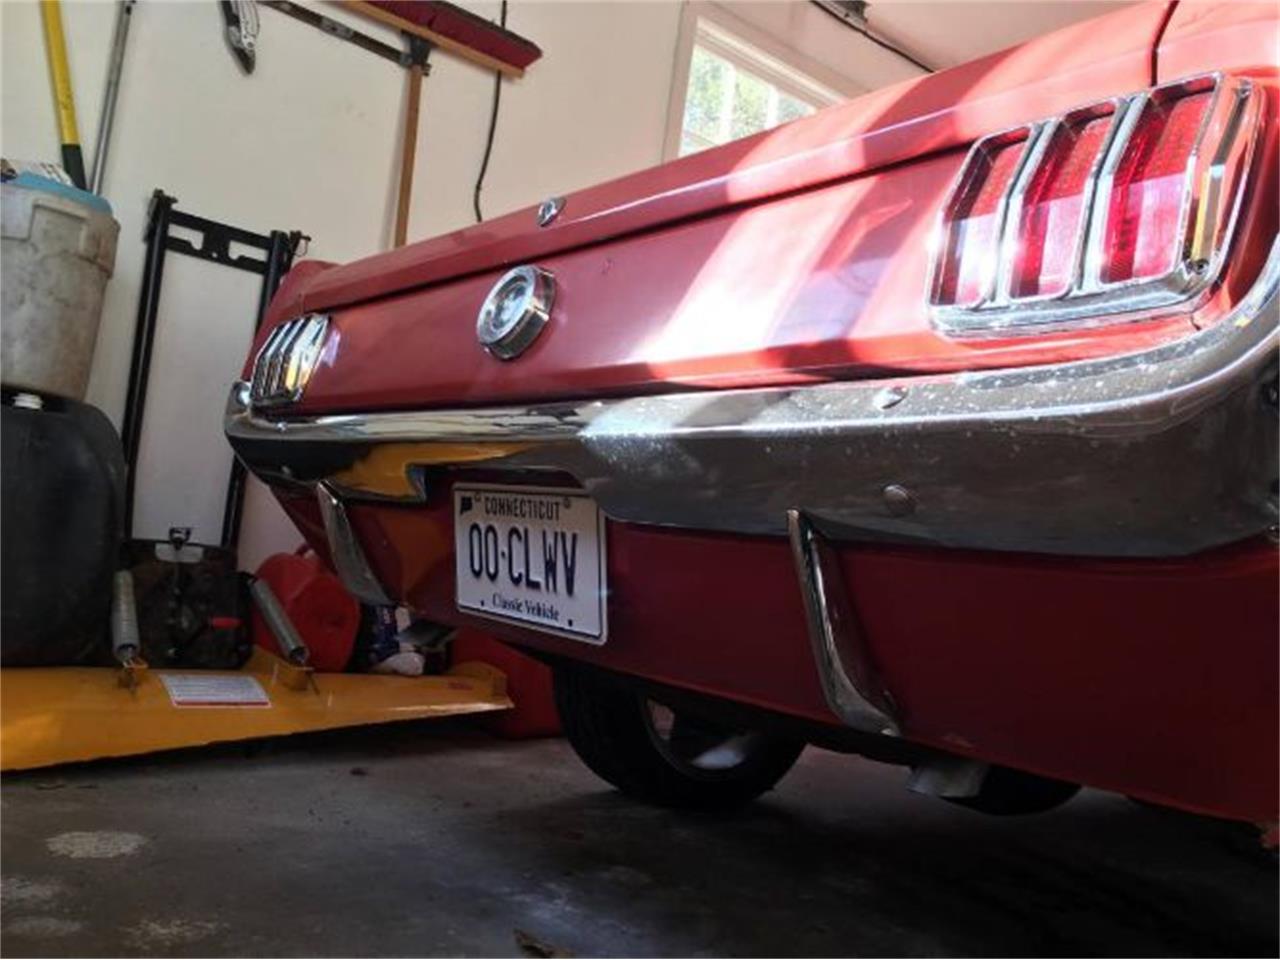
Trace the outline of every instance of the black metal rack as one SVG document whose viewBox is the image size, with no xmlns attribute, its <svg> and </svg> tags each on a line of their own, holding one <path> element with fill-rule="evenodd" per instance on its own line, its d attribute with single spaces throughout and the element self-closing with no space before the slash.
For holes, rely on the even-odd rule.
<svg viewBox="0 0 1280 960">
<path fill-rule="evenodd" d="M 311 239 L 299 231 L 273 230 L 264 235 L 176 209 L 177 199 L 156 188 L 150 200 L 146 233 L 146 253 L 121 433 L 127 467 L 124 512 L 125 536 L 132 536 L 135 483 L 166 253 L 170 251 L 260 275 L 262 282 L 253 334 L 260 328 L 271 299 L 292 262 L 301 243 Z M 233 460 L 226 492 L 220 546 L 233 551 L 238 543 L 246 479 L 245 469 L 238 460 Z M 173 225 L 200 234 L 198 243 L 169 233 Z M 232 254 L 232 244 L 263 252 L 261 257 L 242 253 Z"/>
</svg>

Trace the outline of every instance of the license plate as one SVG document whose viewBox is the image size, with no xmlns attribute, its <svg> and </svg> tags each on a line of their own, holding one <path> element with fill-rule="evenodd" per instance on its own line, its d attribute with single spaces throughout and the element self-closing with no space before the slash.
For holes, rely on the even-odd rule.
<svg viewBox="0 0 1280 960">
<path fill-rule="evenodd" d="M 457 605 L 460 610 L 530 626 L 597 645 L 606 642 L 606 574 L 604 520 L 596 503 L 581 493 L 538 488 L 486 485 L 454 486 L 454 515 Z"/>
</svg>

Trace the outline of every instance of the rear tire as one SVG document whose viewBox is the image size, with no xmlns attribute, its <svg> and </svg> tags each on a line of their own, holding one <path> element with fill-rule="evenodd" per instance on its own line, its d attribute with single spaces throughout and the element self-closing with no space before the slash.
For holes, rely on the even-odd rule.
<svg viewBox="0 0 1280 960">
<path fill-rule="evenodd" d="M 555 672 L 555 693 L 564 733 L 577 754 L 592 771 L 625 794 L 650 803 L 677 808 L 720 809 L 743 805 L 772 788 L 794 764 L 805 744 L 753 730 L 740 730 L 681 711 L 672 711 L 611 677 L 568 667 L 558 667 Z"/>
</svg>

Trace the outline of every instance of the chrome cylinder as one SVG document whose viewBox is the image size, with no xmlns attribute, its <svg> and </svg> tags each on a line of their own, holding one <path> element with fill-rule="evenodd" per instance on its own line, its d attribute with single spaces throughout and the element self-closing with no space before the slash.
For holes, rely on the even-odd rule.
<svg viewBox="0 0 1280 960">
<path fill-rule="evenodd" d="M 127 570 L 116 571 L 114 579 L 110 626 L 111 632 L 113 657 L 122 664 L 128 664 L 140 654 L 140 639 L 132 574 Z"/>
<path fill-rule="evenodd" d="M 309 662 L 309 650 L 277 597 L 267 582 L 259 578 L 252 582 L 250 591 L 256 605 L 266 621 L 284 657 L 293 664 L 301 666 Z"/>
</svg>

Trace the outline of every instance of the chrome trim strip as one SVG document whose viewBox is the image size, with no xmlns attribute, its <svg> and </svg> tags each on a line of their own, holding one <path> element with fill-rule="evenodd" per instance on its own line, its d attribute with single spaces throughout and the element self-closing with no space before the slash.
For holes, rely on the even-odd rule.
<svg viewBox="0 0 1280 960">
<path fill-rule="evenodd" d="M 264 395 L 266 388 L 266 378 L 271 360 L 278 348 L 280 342 L 287 334 L 290 324 L 286 322 L 276 327 L 270 334 L 256 356 L 251 378 L 252 386 L 251 394 L 255 396 Z"/>
<path fill-rule="evenodd" d="M 1105 212 L 1111 209 L 1111 188 L 1115 181 L 1116 170 L 1149 99 L 1145 92 L 1124 100 L 1117 112 L 1116 132 L 1110 139 L 1102 156 L 1102 167 L 1093 185 L 1093 194 L 1089 196 L 1088 215 L 1084 225 L 1084 253 L 1080 267 L 1079 288 L 1086 292 L 1098 291 L 1098 277 L 1102 272 L 1102 255 L 1107 217 Z"/>
<path fill-rule="evenodd" d="M 804 605 L 810 640 L 824 695 L 831 710 L 849 727 L 868 733 L 896 736 L 900 733 L 891 696 L 885 688 L 868 650 L 863 631 L 844 585 L 837 555 L 809 518 L 801 510 L 789 509 L 786 513 L 791 550 Z"/>
<path fill-rule="evenodd" d="M 286 358 L 282 373 L 281 394 L 293 401 L 300 397 L 314 369 L 327 334 L 329 321 L 325 315 L 313 315 L 309 316 L 303 332 L 298 338 L 293 349 Z"/>
<path fill-rule="evenodd" d="M 1035 168 L 1029 171 L 1018 193 L 1016 212 L 1011 212 L 1001 243 L 1000 264 L 1002 278 L 998 297 L 990 306 L 1006 308 L 1012 305 L 1023 307 L 1030 304 L 1061 301 L 1080 288 L 1094 197 L 1104 160 L 1111 154 L 1118 132 L 1122 126 L 1128 101 L 1119 97 L 1069 111 L 1059 120 L 1046 123 L 1047 133 L 1040 146 Z M 1026 215 L 1025 194 L 1060 129 L 1069 132 L 1073 123 L 1106 117 L 1106 110 L 1111 110 L 1108 128 L 1096 156 L 1092 162 L 1081 192 L 1082 202 L 1076 240 L 1072 254 L 1072 271 L 1064 290 L 1044 294 L 1015 296 L 1012 290 L 1022 218 Z"/>
<path fill-rule="evenodd" d="M 1237 225 L 1246 192 L 1244 181 L 1248 176 L 1261 134 L 1261 96 L 1250 96 L 1251 86 L 1242 83 L 1235 91 L 1235 97 L 1218 150 L 1205 173 L 1206 180 L 1197 217 L 1203 216 L 1209 201 L 1204 194 L 1212 192 L 1211 202 L 1216 206 L 1222 203 L 1221 189 L 1223 173 L 1242 130 L 1247 140 L 1241 148 L 1244 154 L 1242 158 L 1241 183 L 1231 200 L 1233 206 L 1227 217 L 1222 239 L 1219 243 L 1212 235 L 1212 226 L 1206 239 L 1200 223 L 1196 223 L 1189 258 L 1193 267 L 1204 262 L 1204 272 L 1215 277 L 1220 270 Z"/>
<path fill-rule="evenodd" d="M 1080 281 L 1080 290 L 1086 293 L 1096 293 L 1101 287 L 1100 277 L 1105 249 L 1105 228 L 1107 223 L 1116 171 L 1126 151 L 1135 129 L 1151 100 L 1148 92 L 1129 97 L 1125 103 L 1117 132 L 1109 145 L 1090 205 L 1083 270 Z"/>
<path fill-rule="evenodd" d="M 1054 119 L 1035 126 L 1019 174 L 1011 183 L 1011 190 L 1007 197 L 996 246 L 997 251 L 996 278 L 993 294 L 984 305 L 1003 306 L 1009 302 L 1017 249 L 1017 237 L 1025 208 L 1027 190 L 1042 164 L 1058 128 L 1064 125 L 1064 120 Z"/>
<path fill-rule="evenodd" d="M 926 284 L 926 299 L 934 310 L 952 310 L 963 313 L 979 308 L 991 299 L 1000 282 L 1001 267 L 999 262 L 1009 205 L 1017 186 L 1027 169 L 1039 135 L 1044 124 L 1022 124 L 982 138 L 971 146 L 947 194 L 947 199 L 936 216 L 929 243 L 931 252 L 929 274 Z M 950 218 L 952 210 L 961 199 L 974 174 L 973 166 L 977 157 L 1010 140 L 1024 143 L 1016 168 L 997 205 L 996 218 L 998 222 L 996 243 L 997 261 L 991 272 L 987 286 L 972 304 L 949 307 L 933 307 L 946 270 L 945 257 L 951 238 Z"/>
<path fill-rule="evenodd" d="M 273 330 L 256 356 L 251 376 L 251 400 L 255 407 L 279 406 L 296 402 L 300 399 L 322 351 L 329 328 L 329 317 L 324 314 L 311 313 L 282 323 Z"/>
<path fill-rule="evenodd" d="M 1202 262 L 1206 267 L 1214 252 L 1216 230 L 1219 220 L 1218 209 L 1221 204 L 1224 175 L 1246 115 L 1246 100 L 1238 90 L 1231 110 L 1226 119 L 1222 137 L 1205 173 L 1204 182 L 1199 198 L 1189 257 L 1193 264 Z M 1212 116 L 1206 116 L 1207 123 Z"/>
<path fill-rule="evenodd" d="M 1280 239 L 1253 288 L 1229 314 L 1205 330 L 1146 351 L 1067 364 L 940 376 L 827 383 L 764 389 L 693 392 L 516 407 L 270 418 L 248 407 L 245 384 L 232 389 L 225 430 L 241 458 L 265 480 L 314 482 L 341 473 L 345 490 L 357 492 L 352 470 L 375 444 L 493 443 L 493 456 L 452 464 L 457 467 L 569 474 L 616 520 L 740 534 L 785 535 L 785 510 L 802 508 L 831 538 L 896 540 L 948 547 L 1099 556 L 1178 556 L 1255 536 L 1276 523 L 1277 434 L 1274 411 L 1258 399 L 1275 377 Z M 427 491 L 449 470 L 449 459 L 421 458 Z M 884 404 L 886 388 L 902 399 Z"/>
<path fill-rule="evenodd" d="M 270 358 L 266 374 L 263 393 L 254 397 L 254 402 L 259 405 L 272 402 L 281 392 L 281 384 L 284 366 L 297 341 L 306 327 L 306 322 L 303 317 L 290 322 L 276 349 Z"/>
<path fill-rule="evenodd" d="M 327 484 L 319 482 L 316 486 L 316 495 L 333 565 L 339 577 L 350 592 L 364 603 L 377 606 L 391 606 L 392 601 L 374 572 L 352 527 L 343 502 Z"/>
<path fill-rule="evenodd" d="M 1206 272 L 1195 272 L 1188 262 L 1184 245 L 1188 237 L 1188 218 L 1195 196 L 1195 173 L 1212 118 L 1228 103 L 1230 109 L 1247 100 L 1253 89 L 1249 80 L 1224 81 L 1220 73 L 1163 84 L 1136 99 L 1132 110 L 1133 122 L 1114 154 L 1115 164 L 1108 174 L 1106 203 L 1097 207 L 1099 225 L 1096 234 L 1092 236 L 1093 270 L 1089 276 L 1086 293 L 1113 298 L 1135 291 L 1152 295 L 1159 293 L 1182 299 L 1203 289 L 1211 279 Z M 1211 96 L 1209 106 L 1199 124 L 1193 144 L 1182 174 L 1183 183 L 1178 216 L 1179 227 L 1173 243 L 1173 268 L 1162 276 L 1133 278 L 1117 281 L 1104 280 L 1101 274 L 1105 262 L 1107 221 L 1110 215 L 1110 197 L 1116 167 L 1121 163 L 1129 141 L 1147 112 L 1180 98 L 1206 92 Z"/>
</svg>

